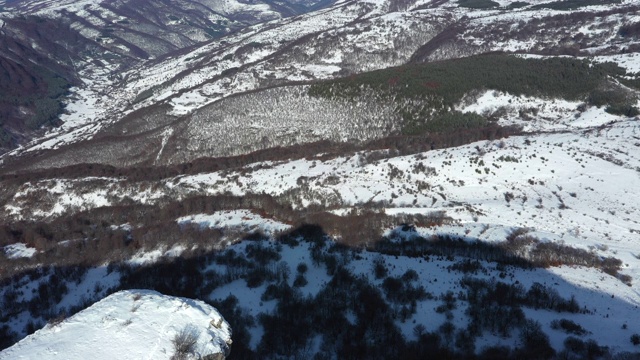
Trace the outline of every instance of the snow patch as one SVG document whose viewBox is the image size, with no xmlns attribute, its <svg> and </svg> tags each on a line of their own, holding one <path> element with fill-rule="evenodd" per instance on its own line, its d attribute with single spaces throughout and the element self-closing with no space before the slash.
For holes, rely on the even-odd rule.
<svg viewBox="0 0 640 360">
<path fill-rule="evenodd" d="M 27 258 L 31 258 L 38 251 L 34 248 L 29 247 L 23 243 L 15 243 L 17 244 L 12 244 L 4 247 L 5 256 L 10 259 Z"/>
<path fill-rule="evenodd" d="M 231 211 L 221 211 L 210 214 L 201 214 L 182 217 L 175 220 L 180 224 L 189 224 L 191 223 L 198 224 L 202 227 L 217 228 L 240 228 L 247 231 L 254 231 L 259 230 L 268 235 L 287 230 L 292 226 L 287 224 L 263 217 L 248 210 L 233 210 Z"/>
</svg>

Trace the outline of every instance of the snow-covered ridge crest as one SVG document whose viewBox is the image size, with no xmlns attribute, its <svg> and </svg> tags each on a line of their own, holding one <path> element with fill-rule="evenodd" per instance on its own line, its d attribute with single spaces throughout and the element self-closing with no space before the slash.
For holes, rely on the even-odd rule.
<svg viewBox="0 0 640 360">
<path fill-rule="evenodd" d="M 223 358 L 228 355 L 231 342 L 231 330 L 229 325 L 215 309 L 202 301 L 166 296 L 154 291 L 146 290 L 128 290 L 115 293 L 73 316 L 56 324 L 50 324 L 6 350 L 0 353 L 0 359 L 32 358 L 65 359 L 169 359 L 175 352 L 173 343 L 177 335 L 185 331 L 197 339 L 190 356 L 197 358 Z"/>
</svg>

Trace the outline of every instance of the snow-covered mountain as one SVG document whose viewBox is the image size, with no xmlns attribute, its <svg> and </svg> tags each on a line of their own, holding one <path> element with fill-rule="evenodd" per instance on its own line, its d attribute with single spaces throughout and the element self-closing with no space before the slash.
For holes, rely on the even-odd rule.
<svg viewBox="0 0 640 360">
<path fill-rule="evenodd" d="M 635 52 L 636 35 L 632 30 L 637 10 L 634 2 L 627 1 L 602 5 L 581 6 L 573 11 L 546 8 L 544 3 L 516 7 L 501 3 L 487 9 L 470 8 L 451 1 L 433 3 L 381 1 L 342 1 L 320 11 L 250 26 L 239 32 L 191 48 L 141 63 L 126 71 L 115 70 L 119 81 L 106 84 L 86 84 L 70 89 L 76 98 L 67 105 L 68 114 L 62 117 L 64 124 L 44 137 L 5 156 L 5 162 L 17 164 L 12 159 L 18 155 L 37 156 L 29 161 L 31 167 L 62 166 L 86 162 L 111 164 L 178 163 L 205 156 L 235 155 L 279 145 L 324 140 L 342 140 L 329 132 L 309 129 L 288 120 L 279 121 L 281 129 L 264 132 L 264 128 L 273 128 L 262 120 L 255 124 L 238 126 L 237 120 L 229 117 L 228 108 L 240 100 L 223 101 L 233 95 L 288 84 L 341 77 L 361 72 L 401 65 L 411 61 L 432 61 L 497 51 L 547 55 L 568 54 L 615 62 L 622 52 Z M 299 99 L 305 88 L 290 90 L 263 90 L 259 94 L 296 110 L 290 116 L 306 123 L 305 117 L 321 115 L 314 107 L 339 107 L 327 117 L 344 119 L 359 118 L 339 104 L 308 103 Z M 397 129 L 398 125 L 379 123 L 352 136 L 367 140 Z M 239 139 L 228 148 L 214 149 L 201 145 L 214 143 L 220 133 L 231 133 Z M 57 149 L 55 161 L 46 156 L 40 160 L 36 154 L 49 149 Z M 371 109 L 375 113 L 384 114 L 384 109 Z M 283 109 L 275 108 L 278 113 L 287 113 Z M 79 151 L 85 155 L 77 157 Z"/>
<path fill-rule="evenodd" d="M 640 72 L 638 3 L 630 0 L 546 1 L 471 0 L 447 1 L 354 0 L 333 2 L 125 1 L 32 1 L 6 1 L 1 8 L 1 66 L 21 76 L 1 85 L 22 96 L 45 82 L 52 87 L 46 103 L 55 114 L 62 100 L 65 113 L 51 118 L 53 126 L 13 132 L 34 110 L 23 104 L 15 119 L 0 118 L 21 145 L 0 157 L 0 348 L 11 346 L 0 358 L 49 351 L 67 352 L 46 344 L 72 338 L 74 321 L 103 330 L 106 303 L 124 323 L 139 311 L 129 311 L 133 294 L 117 291 L 143 287 L 168 295 L 197 299 L 216 307 L 234 329 L 232 358 L 424 358 L 425 354 L 438 358 L 637 358 L 640 329 L 633 320 L 640 302 L 640 200 L 636 190 L 640 185 Z M 140 292 L 162 304 L 151 317 L 190 319 L 171 315 L 180 302 L 214 315 L 209 305 Z M 163 336 L 158 356 L 171 357 L 171 340 L 184 321 Z M 126 331 L 147 334 L 133 319 Z M 112 348 L 129 348 L 116 337 Z M 54 320 L 79 313 L 58 325 Z"/>
<path fill-rule="evenodd" d="M 201 44 L 237 31 L 249 25 L 304 13 L 330 4 L 326 2 L 303 1 L 239 2 L 234 0 L 212 1 L 60 1 L 33 0 L 29 1 L 4 1 L 0 3 L 0 66 L 0 86 L 3 96 L 0 100 L 0 149 L 10 149 L 42 134 L 40 127 L 45 125 L 49 128 L 59 126 L 58 116 L 79 106 L 86 109 L 80 117 L 93 110 L 113 85 L 121 81 L 121 73 L 148 59 L 156 59 L 171 53 L 187 52 Z M 62 117 L 63 132 L 77 125 L 73 119 Z M 68 86 L 75 86 L 85 90 L 81 91 L 74 87 L 69 95 Z M 90 89 L 91 99 L 85 99 Z"/>
</svg>

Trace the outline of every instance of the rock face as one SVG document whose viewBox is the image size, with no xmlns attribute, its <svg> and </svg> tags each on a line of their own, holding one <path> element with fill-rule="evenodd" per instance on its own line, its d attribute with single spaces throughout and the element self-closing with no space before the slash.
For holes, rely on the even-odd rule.
<svg viewBox="0 0 640 360">
<path fill-rule="evenodd" d="M 229 325 L 214 308 L 201 301 L 167 296 L 148 290 L 128 290 L 113 294 L 84 310 L 56 324 L 50 324 L 0 353 L 0 359 L 128 359 L 151 359 L 190 358 L 223 359 L 229 354 L 231 342 L 231 330 Z M 182 352 L 178 351 L 179 345 L 192 344 L 182 347 Z"/>
</svg>

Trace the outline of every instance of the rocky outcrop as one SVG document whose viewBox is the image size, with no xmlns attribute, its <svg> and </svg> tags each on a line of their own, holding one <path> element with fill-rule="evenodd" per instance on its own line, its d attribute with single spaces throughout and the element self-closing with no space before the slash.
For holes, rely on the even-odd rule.
<svg viewBox="0 0 640 360">
<path fill-rule="evenodd" d="M 182 358 L 224 359 L 230 354 L 231 330 L 229 325 L 215 309 L 202 301 L 168 296 L 149 290 L 128 290 L 115 293 L 69 318 L 48 325 L 0 353 L 0 359 L 33 358 L 62 359 L 169 359 L 177 355 L 177 340 L 181 334 L 186 336 L 192 344 L 182 354 Z"/>
</svg>

